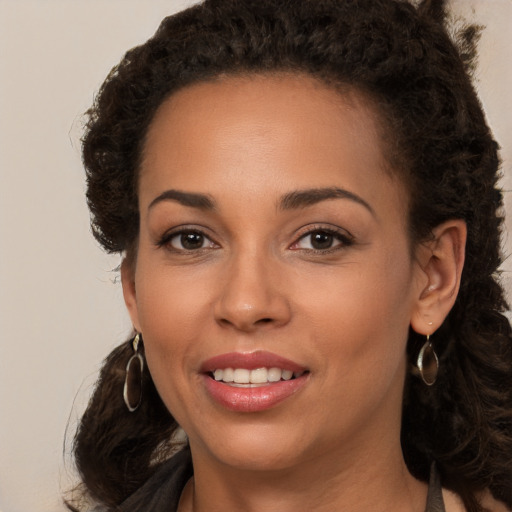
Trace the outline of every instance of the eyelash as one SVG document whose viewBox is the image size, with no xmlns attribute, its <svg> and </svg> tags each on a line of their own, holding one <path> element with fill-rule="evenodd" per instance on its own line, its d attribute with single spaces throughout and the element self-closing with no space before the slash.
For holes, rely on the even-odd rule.
<svg viewBox="0 0 512 512">
<path fill-rule="evenodd" d="M 165 233 L 156 244 L 158 248 L 165 247 L 172 252 L 179 253 L 189 253 L 187 254 L 197 253 L 203 250 L 208 250 L 214 246 L 219 245 L 201 230 L 196 228 L 191 228 L 181 227 L 181 228 Z M 203 245 L 205 241 L 209 241 L 209 247 L 202 247 L 195 249 L 182 249 L 173 247 L 171 243 L 173 239 L 185 235 L 198 235 L 203 237 Z"/>
<path fill-rule="evenodd" d="M 334 228 L 322 226 L 312 226 L 298 238 L 289 248 L 293 250 L 301 250 L 311 254 L 317 254 L 322 255 L 328 254 L 347 248 L 354 244 L 354 240 L 352 236 L 346 232 L 342 232 L 339 230 Z M 325 249 L 305 248 L 297 248 L 293 249 L 293 247 L 297 245 L 308 237 L 310 237 L 316 233 L 320 233 L 329 235 L 339 242 L 339 244 Z"/>
<path fill-rule="evenodd" d="M 289 250 L 300 250 L 312 254 L 329 254 L 343 249 L 353 245 L 354 241 L 352 236 L 345 232 L 333 228 L 321 226 L 313 226 L 299 236 L 296 241 L 289 246 Z M 172 252 L 186 254 L 198 253 L 219 246 L 210 237 L 201 230 L 196 228 L 190 228 L 180 227 L 182 228 L 165 233 L 156 244 L 158 248 L 165 247 Z M 327 249 L 304 248 L 296 247 L 300 242 L 317 233 L 326 234 L 332 237 L 340 243 Z M 207 240 L 209 243 L 209 247 L 201 247 L 194 249 L 179 248 L 173 247 L 171 243 L 173 239 L 185 235 L 197 235 L 203 237 L 203 245 Z"/>
</svg>

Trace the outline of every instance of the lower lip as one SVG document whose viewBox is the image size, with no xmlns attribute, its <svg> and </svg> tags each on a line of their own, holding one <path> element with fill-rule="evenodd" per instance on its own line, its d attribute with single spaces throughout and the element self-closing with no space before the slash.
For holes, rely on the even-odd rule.
<svg viewBox="0 0 512 512">
<path fill-rule="evenodd" d="M 208 375 L 204 375 L 206 389 L 215 402 L 227 409 L 238 412 L 254 412 L 263 411 L 271 408 L 283 401 L 292 396 L 306 384 L 309 374 L 305 374 L 295 379 L 251 387 L 237 387 L 215 380 Z"/>
</svg>

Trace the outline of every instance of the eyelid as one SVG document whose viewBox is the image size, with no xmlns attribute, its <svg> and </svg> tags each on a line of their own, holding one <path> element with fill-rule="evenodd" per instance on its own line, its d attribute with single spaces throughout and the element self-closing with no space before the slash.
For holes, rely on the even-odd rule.
<svg viewBox="0 0 512 512">
<path fill-rule="evenodd" d="M 201 235 L 211 242 L 214 245 L 218 247 L 219 245 L 206 231 L 206 229 L 196 225 L 179 225 L 181 226 L 176 226 L 168 230 L 161 236 L 157 240 L 155 244 L 157 248 L 168 247 L 170 251 L 185 253 L 198 252 L 205 249 L 209 249 L 209 247 L 196 249 L 194 250 L 180 249 L 170 246 L 170 241 L 175 237 L 187 233 L 196 233 Z"/>
<path fill-rule="evenodd" d="M 303 249 L 299 248 L 291 250 L 301 250 L 309 252 L 324 253 L 333 252 L 342 248 L 350 246 L 354 244 L 354 237 L 351 233 L 344 229 L 333 225 L 317 224 L 309 225 L 300 229 L 296 237 L 294 242 L 290 245 L 290 249 L 301 240 L 314 233 L 319 232 L 324 232 L 332 235 L 338 239 L 341 243 L 340 244 L 328 249 Z"/>
<path fill-rule="evenodd" d="M 354 236 L 346 230 L 337 226 L 322 224 L 310 224 L 299 229 L 295 237 L 294 241 L 289 247 L 289 249 L 320 253 L 326 253 L 335 251 L 353 245 L 354 241 Z M 195 233 L 199 234 L 209 241 L 213 246 L 220 247 L 220 245 L 208 232 L 209 230 L 197 225 L 179 225 L 168 230 L 156 240 L 155 245 L 159 248 L 167 246 L 169 250 L 178 253 L 196 253 L 204 250 L 208 250 L 215 247 L 204 247 L 196 249 L 179 249 L 171 246 L 170 241 L 175 237 L 187 233 Z M 325 249 L 293 248 L 299 241 L 317 232 L 324 232 L 332 235 L 341 243 L 331 248 Z"/>
</svg>

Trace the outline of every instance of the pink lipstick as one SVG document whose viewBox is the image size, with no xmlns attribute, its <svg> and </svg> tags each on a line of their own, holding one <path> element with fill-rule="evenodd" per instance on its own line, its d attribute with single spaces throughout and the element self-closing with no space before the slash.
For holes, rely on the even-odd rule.
<svg viewBox="0 0 512 512">
<path fill-rule="evenodd" d="M 290 360 L 269 352 L 258 351 L 250 353 L 241 353 L 237 352 L 219 355 L 204 362 L 201 368 L 207 392 L 215 402 L 230 410 L 240 412 L 254 412 L 266 410 L 289 398 L 302 388 L 308 380 L 309 372 L 306 368 Z"/>
</svg>

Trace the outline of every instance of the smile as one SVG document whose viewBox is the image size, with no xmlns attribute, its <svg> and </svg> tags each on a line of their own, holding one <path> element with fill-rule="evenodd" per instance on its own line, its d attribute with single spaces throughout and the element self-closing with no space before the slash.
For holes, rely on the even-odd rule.
<svg viewBox="0 0 512 512">
<path fill-rule="evenodd" d="M 212 375 L 215 380 L 228 384 L 235 387 L 251 387 L 262 386 L 281 381 L 288 381 L 299 377 L 306 372 L 302 371 L 293 372 L 293 371 L 276 367 L 268 368 L 263 367 L 250 370 L 245 368 L 234 368 L 216 369 Z"/>
<path fill-rule="evenodd" d="M 201 373 L 203 377 L 204 389 L 211 400 L 224 409 L 240 413 L 253 413 L 260 412 L 273 408 L 279 404 L 289 400 L 298 392 L 305 387 L 310 380 L 310 370 L 302 365 L 281 356 L 265 351 L 256 351 L 251 353 L 236 352 L 219 355 L 204 362 L 201 367 Z"/>
</svg>

